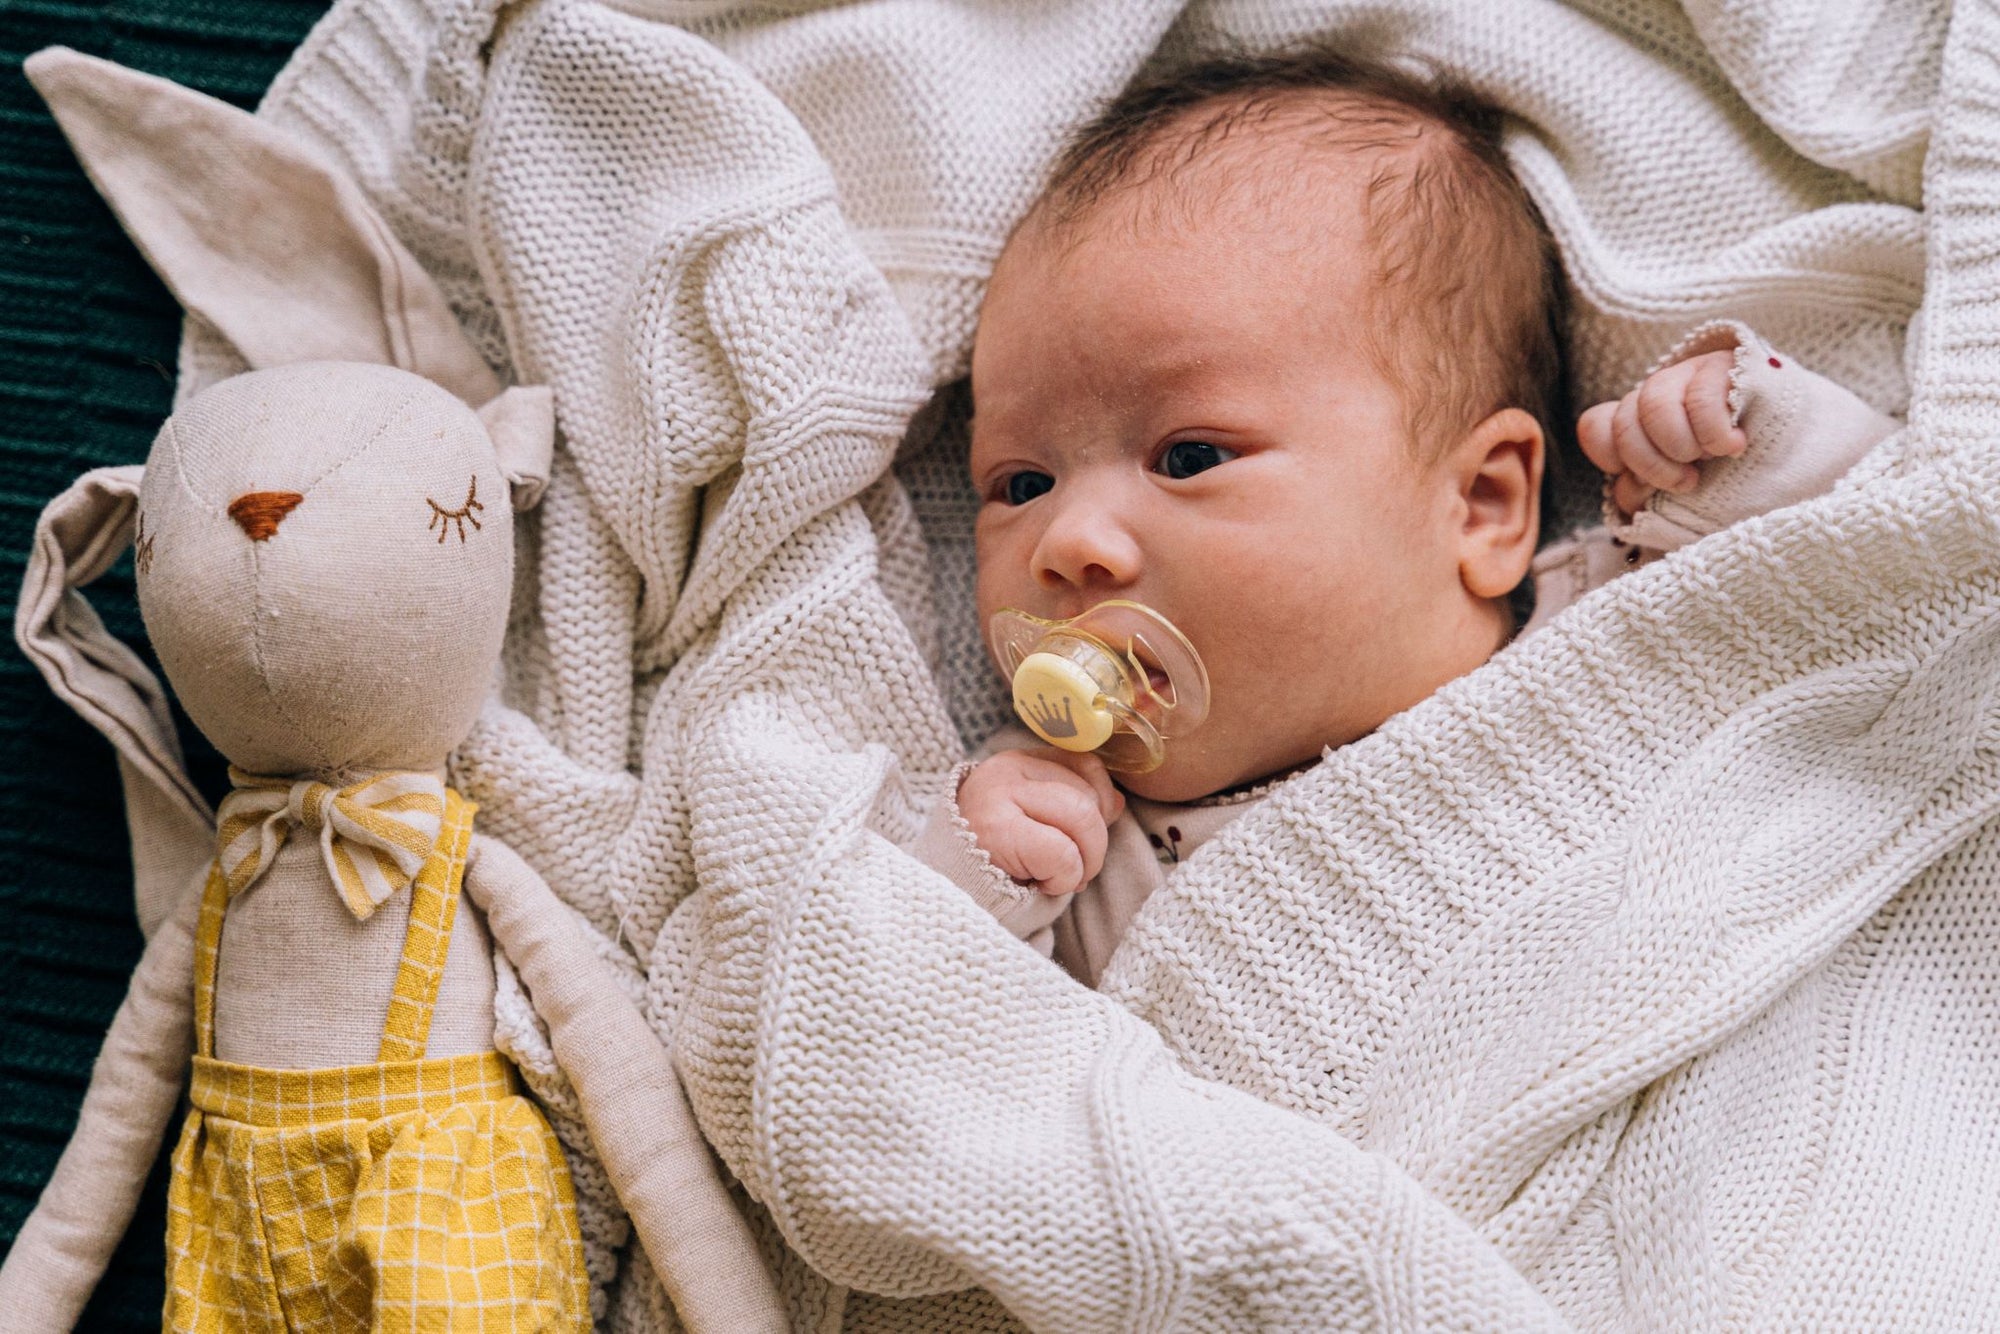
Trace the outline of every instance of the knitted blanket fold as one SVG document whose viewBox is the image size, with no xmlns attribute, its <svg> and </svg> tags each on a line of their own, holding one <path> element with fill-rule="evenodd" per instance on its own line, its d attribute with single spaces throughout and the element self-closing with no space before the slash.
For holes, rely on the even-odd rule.
<svg viewBox="0 0 2000 1334">
<path fill-rule="evenodd" d="M 1021 4 L 741 5 L 680 0 L 343 0 L 302 49 L 262 110 L 352 171 L 443 285 L 495 364 L 555 387 L 564 445 L 525 557 L 505 690 L 455 763 L 462 789 L 598 932 L 668 1035 L 704 1128 L 759 1210 L 801 1329 L 1967 1327 L 2000 1305 L 2000 817 L 2000 537 L 1992 514 L 2000 420 L 2000 18 L 1987 6 L 1516 0 Z M 1311 36 L 1454 70 L 1515 113 L 1507 150 L 1559 238 L 1573 290 L 1572 371 L 1584 402 L 1624 391 L 1688 325 L 1728 315 L 1910 424 L 1830 497 L 1722 532 L 1589 598 L 1539 634 L 1296 779 L 1198 853 L 1147 906 L 1097 994 L 1077 987 L 899 850 L 971 737 L 1001 717 L 972 623 L 962 403 L 933 389 L 963 374 L 982 280 L 1066 130 L 1149 61 L 1225 44 L 1273 47 Z M 565 1125 L 566 1096 L 515 989 L 503 987 L 502 1036 Z M 612 1292 L 614 1328 L 672 1328 L 657 1282 L 633 1262 Z M 621 1232 L 585 1162 L 578 1173 L 600 1281 Z M 183 391 L 229 368 L 191 328 Z"/>
</svg>

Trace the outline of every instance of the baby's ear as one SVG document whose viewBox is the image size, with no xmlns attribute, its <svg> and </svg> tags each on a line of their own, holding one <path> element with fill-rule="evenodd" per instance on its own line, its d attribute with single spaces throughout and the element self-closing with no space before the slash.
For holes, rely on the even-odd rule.
<svg viewBox="0 0 2000 1334">
<path fill-rule="evenodd" d="M 391 365 L 423 375 L 475 406 L 499 394 L 500 382 L 464 333 L 439 287 L 396 238 L 356 184 L 268 123 L 225 103 L 161 79 L 55 46 L 29 56 L 24 71 L 48 104 L 88 174 L 146 258 L 187 309 L 220 330 L 254 369 L 310 361 L 355 361 Z"/>
<path fill-rule="evenodd" d="M 1534 416 L 1518 408 L 1505 408 L 1480 421 L 1443 460 L 1459 491 L 1465 521 L 1459 537 L 1460 575 L 1467 592 L 1487 600 L 1506 596 L 1528 572 L 1539 536 L 1541 479 L 1545 463 L 1545 436 Z"/>
<path fill-rule="evenodd" d="M 476 410 L 493 443 L 504 475 L 510 484 L 513 509 L 523 511 L 534 507 L 540 500 L 547 483 L 552 461 L 554 438 L 553 400 L 551 391 L 545 386 L 510 387 Z"/>
</svg>

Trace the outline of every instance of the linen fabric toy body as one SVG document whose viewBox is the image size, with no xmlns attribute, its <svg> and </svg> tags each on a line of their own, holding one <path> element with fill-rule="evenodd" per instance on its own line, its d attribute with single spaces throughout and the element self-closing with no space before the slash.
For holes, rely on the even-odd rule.
<svg viewBox="0 0 2000 1334">
<path fill-rule="evenodd" d="M 587 1328 L 592 1316 L 574 1193 L 561 1144 L 494 1043 L 495 947 L 532 995 L 606 1174 L 689 1328 L 779 1329 L 776 1294 L 696 1130 L 665 1049 L 543 881 L 503 844 L 473 832 L 474 807 L 447 784 L 446 762 L 490 691 L 507 622 L 514 563 L 512 509 L 533 504 L 548 473 L 554 426 L 547 390 L 503 388 L 459 331 L 442 297 L 351 185 L 245 114 L 161 81 L 58 50 L 27 66 L 100 188 L 178 296 L 257 368 L 196 394 L 165 423 L 146 466 L 90 473 L 44 513 L 16 633 L 56 689 L 118 743 L 134 805 L 141 893 L 168 902 L 99 1059 L 75 1137 L 0 1271 L 0 1329 L 61 1329 L 74 1322 L 127 1221 L 194 1054 L 191 1107 L 173 1160 L 167 1328 L 365 1328 L 444 1321 L 453 1329 Z M 188 714 L 233 765 L 215 829 L 187 780 L 156 681 L 98 625 L 74 587 L 99 575 L 130 539 L 148 634 Z"/>
<path fill-rule="evenodd" d="M 588 1324 L 588 1290 L 572 1189 L 558 1142 L 477 1020 L 495 985 L 477 913 L 456 911 L 474 813 L 443 781 L 444 754 L 481 694 L 480 656 L 493 654 L 505 617 L 508 523 L 493 516 L 440 544 L 421 526 L 430 496 L 506 492 L 502 467 L 474 413 L 445 390 L 396 369 L 312 362 L 239 376 L 190 401 L 163 429 L 139 492 L 141 609 L 190 713 L 236 764 L 200 906 L 191 974 L 196 1037 L 191 1102 L 170 1182 L 168 1329 L 278 1328 L 303 1320 L 361 1329 L 447 1311 L 470 1328 L 579 1328 Z M 372 919 L 392 899 L 407 904 L 378 929 Z M 431 1046 L 433 1014 L 448 1018 Z"/>
<path fill-rule="evenodd" d="M 559 1143 L 507 1060 L 492 1048 L 453 1056 L 427 1054 L 428 1031 L 453 934 L 474 809 L 446 788 L 439 834 L 411 886 L 409 920 L 376 1062 L 305 1069 L 269 1069 L 215 1059 L 215 976 L 225 913 L 233 894 L 220 860 L 206 879 L 195 949 L 196 1050 L 188 1114 L 174 1154 L 169 1199 L 167 1327 L 174 1330 L 286 1329 L 295 1320 L 337 1328 L 414 1327 L 448 1313 L 452 1328 L 514 1330 L 589 1327 L 589 1298 L 571 1183 Z"/>
</svg>

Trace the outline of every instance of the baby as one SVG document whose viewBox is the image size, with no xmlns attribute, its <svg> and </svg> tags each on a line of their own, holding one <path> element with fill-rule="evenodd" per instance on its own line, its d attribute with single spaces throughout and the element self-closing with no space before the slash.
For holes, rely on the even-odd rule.
<svg viewBox="0 0 2000 1334">
<path fill-rule="evenodd" d="M 1608 526 L 1536 555 L 1550 422 L 1563 410 L 1557 340 L 1560 282 L 1550 238 L 1498 149 L 1496 114 L 1403 73 L 1318 50 L 1272 58 L 1225 57 L 1127 91 L 1077 138 L 996 264 L 973 351 L 971 471 L 979 493 L 977 602 L 983 622 L 1004 606 L 1059 620 L 1116 597 L 1153 607 L 1186 633 L 1207 664 L 1214 703 L 1200 728 L 1168 742 L 1160 767 L 1114 780 L 1098 758 L 1039 747 L 1024 729 L 1006 729 L 963 774 L 912 850 L 1092 986 L 1135 913 L 1166 872 L 1276 783 L 1477 667 L 1523 631 L 1512 596 L 1534 568 L 1535 625 L 1610 576 L 1731 520 L 1817 493 L 1897 423 L 1767 350 L 1741 325 L 1705 327 L 1625 400 L 1591 409 L 1577 426 L 1582 451 L 1609 476 Z"/>
</svg>

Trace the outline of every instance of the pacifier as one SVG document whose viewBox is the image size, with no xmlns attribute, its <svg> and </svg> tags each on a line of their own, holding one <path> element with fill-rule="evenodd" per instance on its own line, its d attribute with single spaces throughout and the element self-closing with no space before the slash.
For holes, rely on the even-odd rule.
<svg viewBox="0 0 2000 1334">
<path fill-rule="evenodd" d="M 1042 741 L 1071 752 L 1098 752 L 1108 769 L 1143 774 L 1164 762 L 1166 740 L 1192 732 L 1209 712 L 1210 690 L 1206 669 L 1189 639 L 1155 610 L 1129 600 L 1108 600 L 1069 620 L 1051 621 L 1010 608 L 997 611 L 988 624 L 988 640 L 996 657 L 1010 676 L 1015 711 Z"/>
</svg>

